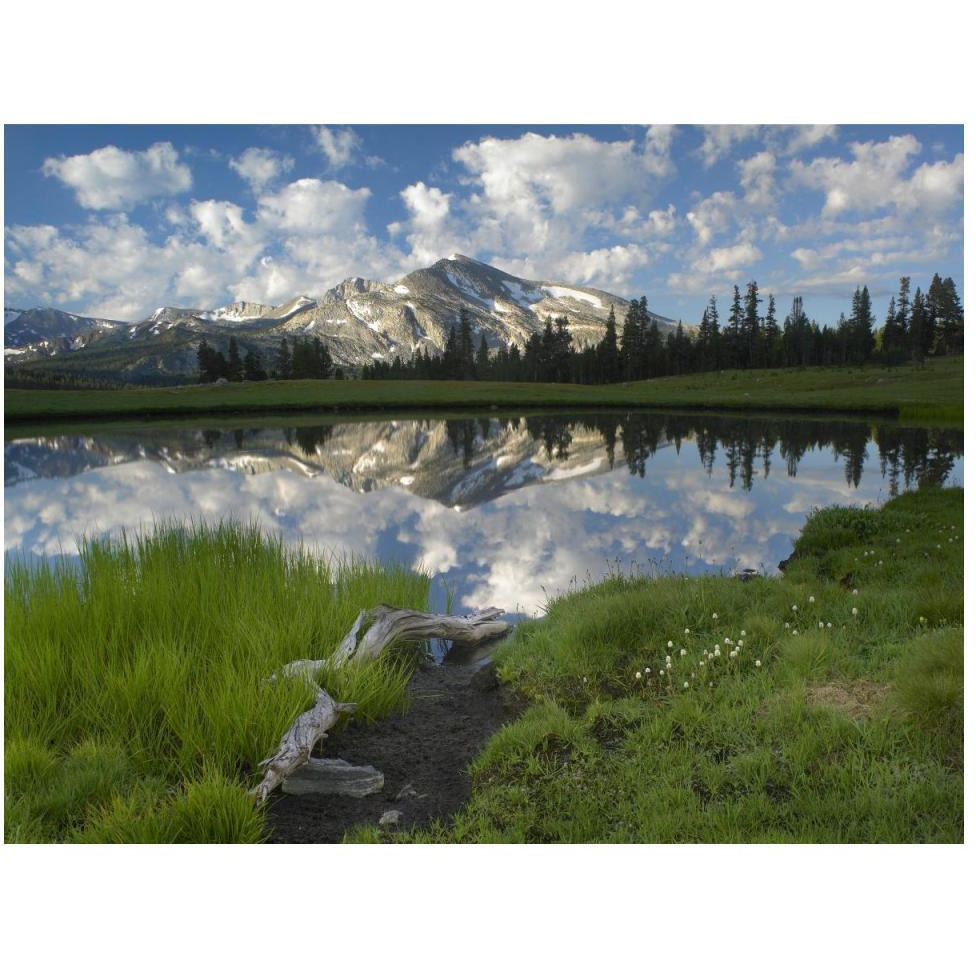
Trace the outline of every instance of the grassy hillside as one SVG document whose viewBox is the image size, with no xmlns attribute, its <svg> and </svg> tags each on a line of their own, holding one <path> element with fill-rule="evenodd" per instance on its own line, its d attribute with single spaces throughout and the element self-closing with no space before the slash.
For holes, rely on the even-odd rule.
<svg viewBox="0 0 976 976">
<path fill-rule="evenodd" d="M 664 407 L 869 412 L 897 413 L 905 419 L 962 424 L 963 362 L 961 357 L 930 361 L 922 367 L 819 368 L 721 372 L 606 386 L 508 383 L 372 381 L 290 381 L 114 391 L 51 391 L 9 390 L 5 392 L 5 417 L 8 422 L 78 417 L 195 415 L 199 414 L 327 410 L 346 411 L 365 410 L 518 407 L 522 408 L 597 407 Z"/>
<path fill-rule="evenodd" d="M 784 578 L 743 581 L 719 577 L 637 580 L 620 577 L 553 602 L 545 619 L 522 624 L 498 655 L 501 677 L 533 703 L 523 717 L 499 731 L 472 766 L 473 797 L 453 825 L 398 836 L 402 840 L 472 842 L 963 842 L 963 492 L 953 489 L 907 493 L 878 510 L 833 508 L 817 512 L 807 522 Z M 355 833 L 354 840 L 392 839 L 371 827 Z"/>
</svg>

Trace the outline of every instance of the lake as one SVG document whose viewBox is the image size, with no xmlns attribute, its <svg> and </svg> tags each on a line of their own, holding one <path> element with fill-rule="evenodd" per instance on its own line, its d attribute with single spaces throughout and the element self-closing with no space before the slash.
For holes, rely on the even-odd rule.
<svg viewBox="0 0 976 976">
<path fill-rule="evenodd" d="M 836 504 L 878 504 L 900 491 L 922 485 L 962 485 L 963 431 L 912 428 L 877 420 L 632 412 L 376 419 L 326 423 L 320 415 L 269 422 L 228 418 L 153 426 L 104 426 L 89 434 L 49 432 L 29 438 L 8 427 L 5 443 L 5 554 L 48 560 L 76 553 L 79 536 L 147 529 L 154 520 L 231 518 L 253 521 L 291 543 L 301 542 L 325 554 L 366 556 L 424 567 L 434 574 L 433 606 L 443 610 L 449 592 L 461 611 L 495 605 L 512 614 L 539 615 L 550 597 L 616 573 L 715 573 L 749 568 L 775 575 L 812 508 Z"/>
</svg>

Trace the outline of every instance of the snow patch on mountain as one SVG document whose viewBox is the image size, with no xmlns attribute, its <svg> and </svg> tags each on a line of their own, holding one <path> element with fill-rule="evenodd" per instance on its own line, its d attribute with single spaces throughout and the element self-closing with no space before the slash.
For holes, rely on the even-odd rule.
<svg viewBox="0 0 976 976">
<path fill-rule="evenodd" d="M 466 280 L 457 275 L 450 270 L 445 269 L 445 275 L 452 284 L 461 292 L 471 299 L 484 305 L 488 305 L 489 303 L 486 298 L 473 289 L 472 285 Z"/>
<path fill-rule="evenodd" d="M 524 308 L 529 308 L 532 304 L 537 303 L 542 300 L 542 295 L 535 288 L 526 290 L 520 282 L 512 280 L 505 280 L 502 284 L 510 294 L 515 301 Z"/>
<path fill-rule="evenodd" d="M 580 302 L 585 302 L 598 309 L 602 309 L 604 305 L 596 296 L 570 288 L 551 285 L 543 285 L 541 290 L 555 298 L 566 298 L 573 299 Z"/>
</svg>

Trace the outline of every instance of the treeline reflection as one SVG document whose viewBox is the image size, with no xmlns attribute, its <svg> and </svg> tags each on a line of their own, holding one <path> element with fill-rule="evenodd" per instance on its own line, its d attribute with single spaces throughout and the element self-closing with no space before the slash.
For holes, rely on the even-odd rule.
<svg viewBox="0 0 976 976">
<path fill-rule="evenodd" d="M 767 478 L 776 455 L 783 459 L 789 477 L 796 477 L 803 457 L 810 451 L 832 450 L 835 460 L 842 461 L 847 484 L 859 487 L 872 441 L 877 447 L 882 476 L 886 476 L 891 494 L 914 487 L 943 486 L 964 447 L 962 430 L 910 428 L 895 424 L 797 418 L 759 418 L 631 413 L 621 414 L 546 415 L 497 419 L 483 418 L 451 419 L 426 423 L 445 423 L 451 445 L 466 467 L 499 424 L 513 431 L 523 424 L 529 435 L 541 444 L 549 460 L 568 460 L 575 435 L 598 433 L 602 437 L 611 469 L 623 463 L 632 475 L 645 478 L 647 461 L 662 449 L 673 449 L 677 453 L 693 441 L 704 469 L 712 477 L 724 465 L 729 485 L 750 490 L 756 477 Z"/>
</svg>

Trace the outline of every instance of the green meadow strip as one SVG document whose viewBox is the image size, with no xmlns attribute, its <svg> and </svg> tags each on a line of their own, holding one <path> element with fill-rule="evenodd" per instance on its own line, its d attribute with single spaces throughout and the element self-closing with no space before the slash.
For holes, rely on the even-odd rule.
<svg viewBox="0 0 976 976">
<path fill-rule="evenodd" d="M 57 418 L 154 417 L 304 411 L 428 410 L 518 408 L 621 407 L 838 412 L 865 412 L 898 416 L 900 411 L 918 409 L 943 410 L 949 423 L 961 422 L 963 395 L 963 357 L 932 360 L 924 366 L 755 370 L 732 370 L 602 386 L 533 383 L 304 380 L 110 391 L 6 390 L 4 406 L 6 421 L 17 423 Z"/>
</svg>

